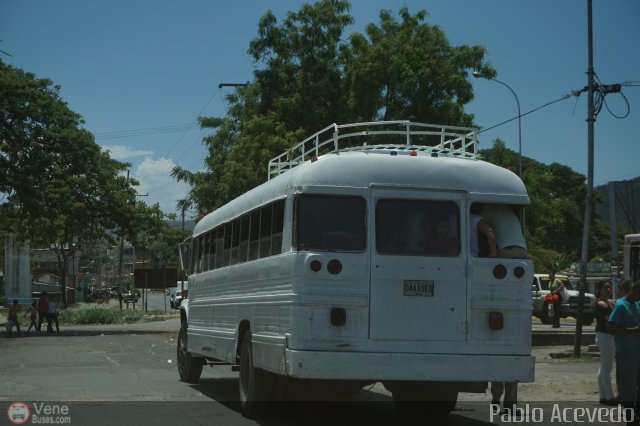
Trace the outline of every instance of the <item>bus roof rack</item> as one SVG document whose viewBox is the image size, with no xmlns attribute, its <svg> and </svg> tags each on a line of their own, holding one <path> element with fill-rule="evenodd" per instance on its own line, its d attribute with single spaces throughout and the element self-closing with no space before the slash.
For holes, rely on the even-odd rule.
<svg viewBox="0 0 640 426">
<path fill-rule="evenodd" d="M 309 160 L 314 161 L 322 155 L 344 151 L 361 151 L 372 153 L 442 156 L 466 158 L 480 158 L 476 151 L 478 131 L 474 128 L 438 125 L 399 120 L 395 121 L 363 122 L 338 125 L 334 123 L 321 130 L 297 144 L 285 152 L 271 159 L 268 166 L 268 179 L 275 177 Z"/>
</svg>

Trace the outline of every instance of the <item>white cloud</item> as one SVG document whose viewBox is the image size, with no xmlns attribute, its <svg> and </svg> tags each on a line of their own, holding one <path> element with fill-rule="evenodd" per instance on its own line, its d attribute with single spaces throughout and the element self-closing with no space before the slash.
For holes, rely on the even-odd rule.
<svg viewBox="0 0 640 426">
<path fill-rule="evenodd" d="M 173 160 L 162 158 L 155 160 L 147 156 L 142 162 L 136 165 L 132 171 L 132 176 L 141 183 L 137 190 L 139 194 L 149 194 L 144 199 L 146 204 L 151 205 L 158 203 L 163 211 L 167 213 L 177 213 L 176 201 L 186 197 L 190 189 L 189 185 L 182 182 L 178 182 L 169 175 L 175 164 Z"/>
<path fill-rule="evenodd" d="M 128 159 L 146 156 L 152 155 L 153 151 L 134 150 L 129 147 L 122 145 L 101 145 L 104 150 L 110 151 L 110 157 L 119 161 L 123 161 Z"/>
</svg>

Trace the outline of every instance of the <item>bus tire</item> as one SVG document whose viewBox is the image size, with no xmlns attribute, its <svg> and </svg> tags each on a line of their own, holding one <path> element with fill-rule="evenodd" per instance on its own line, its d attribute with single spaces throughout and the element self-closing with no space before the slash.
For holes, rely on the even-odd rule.
<svg viewBox="0 0 640 426">
<path fill-rule="evenodd" d="M 248 329 L 245 333 L 240 346 L 239 375 L 239 396 L 242 416 L 253 419 L 265 413 L 268 402 L 267 394 L 276 387 L 275 375 L 254 366 L 253 358 L 252 339 L 251 333 Z"/>
<path fill-rule="evenodd" d="M 187 383 L 196 383 L 199 381 L 204 364 L 204 358 L 193 357 L 191 353 L 187 351 L 187 324 L 183 322 L 179 332 L 177 350 L 177 358 L 178 370 L 181 380 Z"/>
</svg>

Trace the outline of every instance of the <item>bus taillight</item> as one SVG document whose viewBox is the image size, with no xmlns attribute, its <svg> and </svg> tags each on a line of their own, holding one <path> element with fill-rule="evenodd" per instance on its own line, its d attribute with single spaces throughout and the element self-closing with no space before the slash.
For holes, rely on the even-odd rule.
<svg viewBox="0 0 640 426">
<path fill-rule="evenodd" d="M 502 330 L 504 326 L 504 318 L 502 313 L 500 312 L 490 312 L 489 315 L 489 326 L 491 330 Z"/>
</svg>

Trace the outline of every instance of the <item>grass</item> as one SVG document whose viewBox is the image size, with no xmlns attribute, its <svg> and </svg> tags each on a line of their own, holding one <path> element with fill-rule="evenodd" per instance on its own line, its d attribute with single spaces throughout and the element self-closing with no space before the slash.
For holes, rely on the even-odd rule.
<svg viewBox="0 0 640 426">
<path fill-rule="evenodd" d="M 65 309 L 60 311 L 59 316 L 60 322 L 70 324 L 117 324 L 134 323 L 143 319 L 144 315 L 143 311 L 131 310 L 120 310 L 119 308 L 107 307 L 90 307 L 82 309 Z"/>
</svg>

